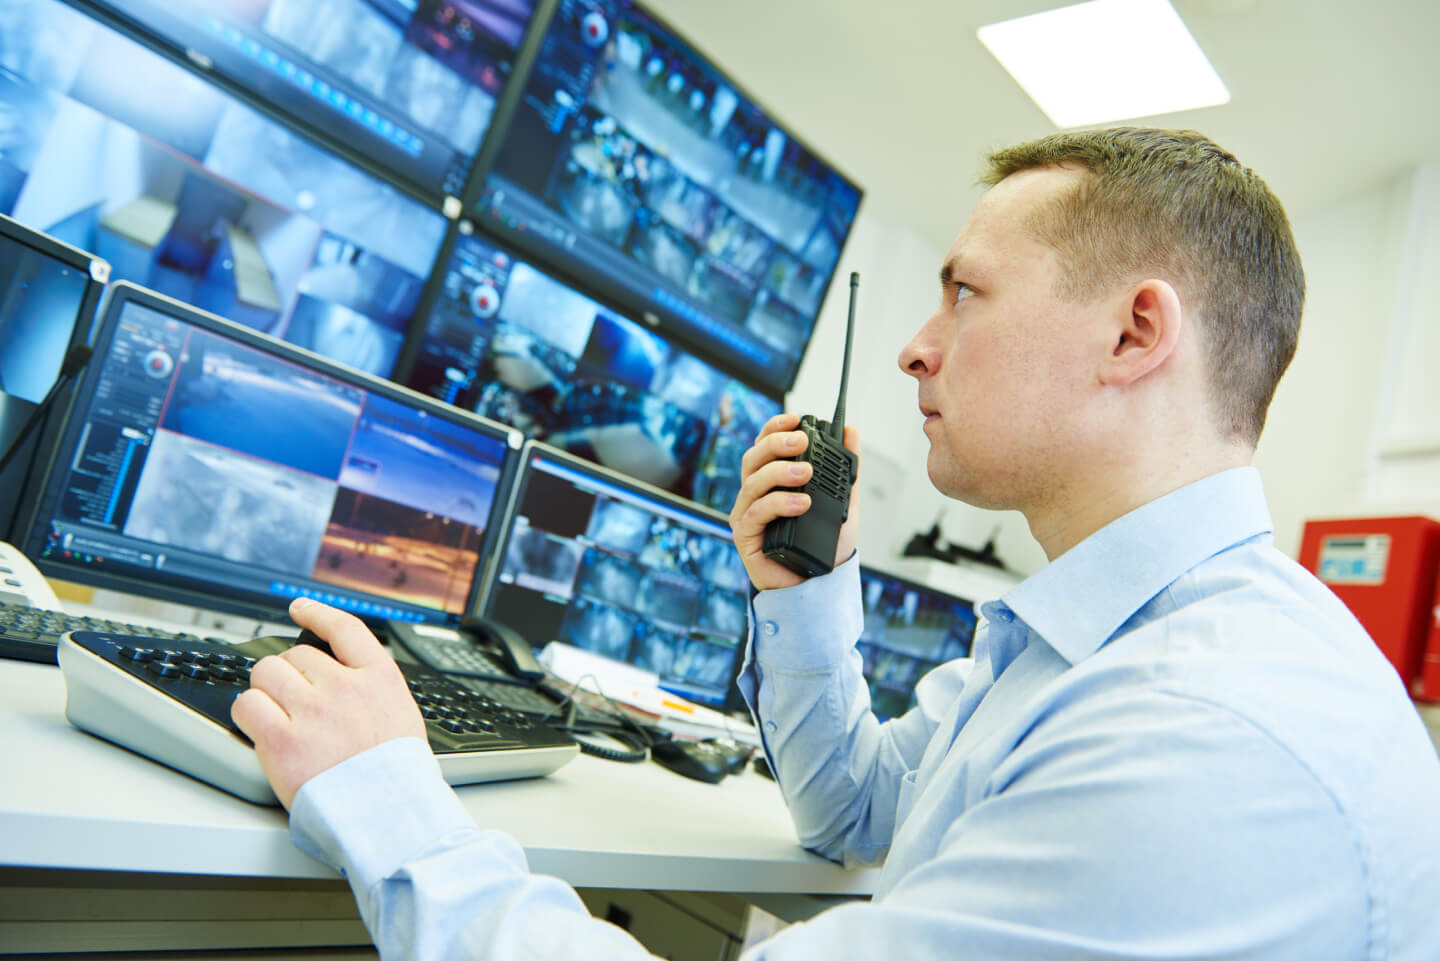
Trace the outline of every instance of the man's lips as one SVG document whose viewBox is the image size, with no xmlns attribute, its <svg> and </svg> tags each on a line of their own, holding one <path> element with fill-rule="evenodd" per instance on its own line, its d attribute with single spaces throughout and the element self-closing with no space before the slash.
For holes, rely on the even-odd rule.
<svg viewBox="0 0 1440 961">
<path fill-rule="evenodd" d="M 939 419 L 939 412 L 922 404 L 920 410 L 926 424 Z"/>
</svg>

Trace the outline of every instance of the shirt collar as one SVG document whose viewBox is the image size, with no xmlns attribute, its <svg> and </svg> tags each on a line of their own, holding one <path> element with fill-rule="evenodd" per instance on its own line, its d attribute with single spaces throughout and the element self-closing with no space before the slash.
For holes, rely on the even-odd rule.
<svg viewBox="0 0 1440 961">
<path fill-rule="evenodd" d="M 1214 555 L 1273 528 L 1257 469 L 1245 466 L 1216 474 L 1161 497 L 1113 521 L 1001 597 L 1001 603 L 1072 664 L 1094 653 L 1138 610 L 1184 573 Z"/>
</svg>

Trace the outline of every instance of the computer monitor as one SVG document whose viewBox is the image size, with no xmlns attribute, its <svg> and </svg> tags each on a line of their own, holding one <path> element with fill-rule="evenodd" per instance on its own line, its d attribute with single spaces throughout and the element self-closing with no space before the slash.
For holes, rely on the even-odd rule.
<svg viewBox="0 0 1440 961">
<path fill-rule="evenodd" d="M 453 625 L 474 608 L 523 443 L 517 432 L 124 282 L 112 286 L 102 311 L 93 359 L 83 375 L 38 498 L 28 510 L 23 550 L 47 576 L 278 621 L 294 596 L 310 596 L 368 619 Z"/>
<path fill-rule="evenodd" d="M 538 649 L 556 640 L 657 673 L 661 687 L 708 706 L 724 706 L 731 697 L 745 641 L 748 579 L 722 515 L 533 440 L 526 445 L 523 466 L 505 524 L 494 580 L 485 594 L 484 613 L 516 630 Z"/>
<path fill-rule="evenodd" d="M 10 448 L 56 382 L 63 361 L 71 345 L 87 343 L 98 299 L 108 276 L 108 263 L 0 215 L 0 454 Z M 0 474 L 0 539 L 9 539 L 17 505 L 31 476 L 40 433 L 33 430 Z"/>
<path fill-rule="evenodd" d="M 861 190 L 772 117 L 685 39 L 633 0 L 560 0 L 475 205 L 488 226 L 547 262 L 564 262 L 580 281 L 643 314 L 776 395 L 790 389 L 860 202 Z"/>
<path fill-rule="evenodd" d="M 872 710 L 881 721 L 902 714 L 915 704 L 915 683 L 928 671 L 944 662 L 969 655 L 977 620 L 973 604 L 969 601 L 862 564 L 860 570 L 864 616 L 862 633 L 857 645 L 863 661 L 863 672 L 869 686 Z"/>
<path fill-rule="evenodd" d="M 100 4 L 180 51 L 204 59 L 206 71 L 241 87 L 333 141 L 348 144 L 396 177 L 429 194 L 460 196 L 536 8 L 535 0 L 140 0 L 99 0 Z"/>
<path fill-rule="evenodd" d="M 344 161 L 190 71 L 57 0 L 16 0 L 0 19 L 0 114 L 5 114 L 6 148 L 0 155 L 0 212 L 110 261 L 115 279 L 126 279 L 381 376 L 389 376 L 449 223 L 443 215 Z"/>
<path fill-rule="evenodd" d="M 740 457 L 767 420 L 782 409 L 779 403 L 668 342 L 663 336 L 580 293 L 491 238 L 459 234 L 431 313 L 407 350 L 415 359 L 403 381 L 416 389 L 519 428 L 529 436 L 579 454 L 618 471 L 727 512 L 739 490 Z"/>
</svg>

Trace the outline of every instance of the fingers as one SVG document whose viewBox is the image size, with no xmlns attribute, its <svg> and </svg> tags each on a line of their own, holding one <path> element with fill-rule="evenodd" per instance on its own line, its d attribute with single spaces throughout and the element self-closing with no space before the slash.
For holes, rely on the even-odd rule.
<svg viewBox="0 0 1440 961">
<path fill-rule="evenodd" d="M 781 418 L 777 417 L 770 420 L 757 438 L 755 444 L 742 456 L 741 467 L 741 477 L 745 477 L 771 462 L 783 458 L 792 458 L 800 455 L 808 444 L 808 438 L 801 432 L 793 430 L 769 430 L 770 426 Z"/>
<path fill-rule="evenodd" d="M 241 692 L 231 704 L 231 719 L 251 741 L 257 743 L 274 741 L 286 728 L 290 718 L 273 698 L 257 688 L 251 687 Z"/>
<path fill-rule="evenodd" d="M 289 610 L 292 620 L 301 627 L 309 629 L 329 643 L 338 661 L 344 665 L 358 668 L 389 659 L 389 655 L 362 621 L 350 614 L 306 598 L 299 598 L 291 603 Z M 311 648 L 317 654 L 322 653 Z"/>
<path fill-rule="evenodd" d="M 304 644 L 299 644 L 283 652 L 279 656 L 290 664 L 311 684 L 317 684 L 331 677 L 342 668 L 334 658 L 315 647 Z"/>
<path fill-rule="evenodd" d="M 261 659 L 251 668 L 251 687 L 264 693 L 288 715 L 293 715 L 314 693 L 314 686 L 293 663 L 281 656 L 271 655 Z"/>
</svg>

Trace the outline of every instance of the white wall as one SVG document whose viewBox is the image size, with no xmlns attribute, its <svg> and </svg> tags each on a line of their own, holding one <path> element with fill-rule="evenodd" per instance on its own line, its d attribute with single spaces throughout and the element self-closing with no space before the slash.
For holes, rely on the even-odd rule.
<svg viewBox="0 0 1440 961">
<path fill-rule="evenodd" d="M 1341 203 L 1295 218 L 1293 225 L 1307 276 L 1307 297 L 1297 356 L 1278 390 L 1257 455 L 1275 522 L 1277 546 L 1293 556 L 1298 552 L 1304 521 L 1309 518 L 1426 513 L 1440 517 L 1440 417 L 1434 382 L 1437 317 L 1433 291 L 1440 264 L 1435 225 L 1440 223 L 1440 204 L 1434 172 L 1410 170 L 1384 185 L 1359 192 Z M 1431 453 L 1416 477 L 1412 452 L 1428 445 Z M 1402 489 L 1396 475 L 1397 461 L 1406 472 Z M 1419 432 L 1428 423 L 1428 438 Z"/>
</svg>

